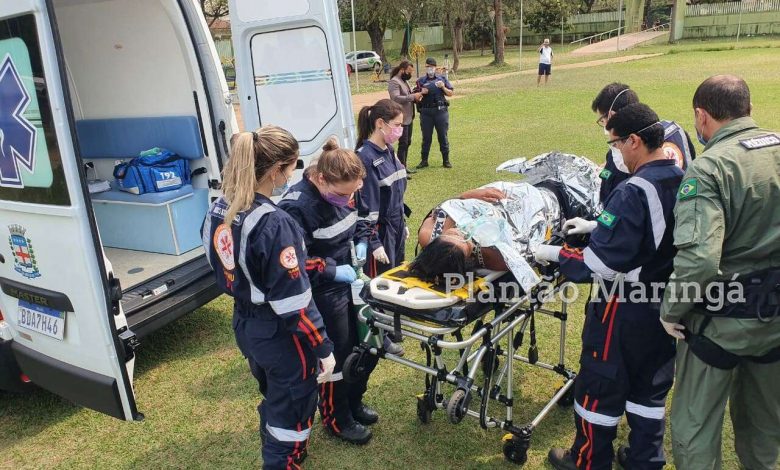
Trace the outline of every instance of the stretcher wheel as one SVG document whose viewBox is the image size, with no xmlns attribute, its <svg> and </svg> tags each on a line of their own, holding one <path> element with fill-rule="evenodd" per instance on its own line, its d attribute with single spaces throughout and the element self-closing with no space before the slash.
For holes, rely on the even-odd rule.
<svg viewBox="0 0 780 470">
<path fill-rule="evenodd" d="M 353 352 L 348 355 L 344 362 L 342 369 L 344 381 L 348 383 L 354 383 L 360 380 L 364 373 L 364 368 L 361 364 L 362 355 L 356 352 Z"/>
<path fill-rule="evenodd" d="M 503 447 L 503 453 L 506 460 L 519 465 L 523 465 L 527 460 L 527 454 L 528 448 L 527 444 L 517 441 L 514 439 L 504 440 Z"/>
<path fill-rule="evenodd" d="M 424 398 L 418 398 L 417 405 L 417 416 L 419 420 L 422 424 L 426 424 L 430 423 L 432 416 L 432 412 L 427 403 L 427 400 Z"/>
<path fill-rule="evenodd" d="M 567 408 L 572 406 L 574 402 L 574 387 L 570 387 L 564 395 L 558 400 L 557 405 L 563 408 Z M 561 390 L 562 387 L 559 387 L 556 393 Z"/>
<path fill-rule="evenodd" d="M 452 424 L 459 424 L 466 415 L 466 409 L 467 411 L 470 396 L 464 389 L 457 389 L 450 398 L 447 404 L 447 414 L 449 419 Z"/>
</svg>

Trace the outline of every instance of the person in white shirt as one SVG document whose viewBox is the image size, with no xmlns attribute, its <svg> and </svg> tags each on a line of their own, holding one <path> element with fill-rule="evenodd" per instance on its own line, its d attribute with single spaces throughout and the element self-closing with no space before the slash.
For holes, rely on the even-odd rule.
<svg viewBox="0 0 780 470">
<path fill-rule="evenodd" d="M 542 76 L 545 76 L 545 86 L 547 83 L 551 74 L 551 65 L 553 56 L 553 52 L 550 46 L 550 39 L 544 39 L 543 43 L 539 49 L 539 67 L 537 81 L 537 86 L 540 85 Z"/>
</svg>

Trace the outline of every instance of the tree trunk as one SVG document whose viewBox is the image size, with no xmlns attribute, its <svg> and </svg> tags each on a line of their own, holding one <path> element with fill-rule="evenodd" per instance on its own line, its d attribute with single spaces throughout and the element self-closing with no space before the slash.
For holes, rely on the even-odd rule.
<svg viewBox="0 0 780 470">
<path fill-rule="evenodd" d="M 379 55 L 383 64 L 387 63 L 383 43 L 385 31 L 385 27 L 381 25 L 376 20 L 366 25 L 368 34 L 369 34 L 373 51 Z"/>
<path fill-rule="evenodd" d="M 400 54 L 402 58 L 408 60 L 410 59 L 409 54 L 409 50 L 410 46 L 409 41 L 411 33 L 411 26 L 405 26 L 404 31 L 404 35 L 401 49 Z"/>
<path fill-rule="evenodd" d="M 463 50 L 463 32 L 465 21 L 461 18 L 455 18 L 451 24 L 451 29 L 453 45 L 452 49 L 453 51 L 453 61 L 452 70 L 457 72 L 459 65 L 459 57 Z"/>
<path fill-rule="evenodd" d="M 493 6 L 495 13 L 494 32 L 495 34 L 494 39 L 495 45 L 493 65 L 505 65 L 504 51 L 505 49 L 505 33 L 503 19 L 502 5 L 503 1 L 501 0 L 493 0 Z"/>
</svg>

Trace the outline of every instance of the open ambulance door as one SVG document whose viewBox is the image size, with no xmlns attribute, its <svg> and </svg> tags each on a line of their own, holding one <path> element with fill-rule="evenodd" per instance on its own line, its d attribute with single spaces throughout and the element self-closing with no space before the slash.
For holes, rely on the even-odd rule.
<svg viewBox="0 0 780 470">
<path fill-rule="evenodd" d="M 135 340 L 120 306 L 121 289 L 107 271 L 80 160 L 74 152 L 75 135 L 59 40 L 51 0 L 0 1 L 0 229 L 3 233 L 0 245 L 0 311 L 12 334 L 11 349 L 26 379 L 73 402 L 124 420 L 142 419 L 136 407 L 132 386 Z"/>
<path fill-rule="evenodd" d="M 299 142 L 301 155 L 305 162 L 319 154 L 322 146 L 331 136 L 336 136 L 341 146 L 354 148 L 355 128 L 336 0 L 290 0 L 278 1 L 230 0 L 229 4 L 238 93 L 245 130 L 253 130 L 265 124 L 277 125 L 290 131 Z"/>
</svg>

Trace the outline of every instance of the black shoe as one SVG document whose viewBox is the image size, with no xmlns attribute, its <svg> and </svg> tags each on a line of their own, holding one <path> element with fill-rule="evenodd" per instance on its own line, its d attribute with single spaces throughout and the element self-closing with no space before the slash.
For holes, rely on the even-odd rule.
<svg viewBox="0 0 780 470">
<path fill-rule="evenodd" d="M 407 166 L 406 169 L 407 174 L 412 174 L 416 173 L 416 170 L 412 168 Z"/>
<path fill-rule="evenodd" d="M 449 160 L 445 160 L 443 163 L 443 167 L 446 168 L 452 168 L 452 165 Z"/>
<path fill-rule="evenodd" d="M 577 470 L 577 467 L 569 449 L 553 448 L 548 452 L 548 462 L 557 470 Z"/>
<path fill-rule="evenodd" d="M 618 464 L 624 469 L 628 469 L 628 460 L 629 446 L 619 446 L 616 455 L 616 459 Z"/>
<path fill-rule="evenodd" d="M 406 178 L 407 180 L 411 180 L 412 178 L 412 176 L 408 174 L 407 174 Z"/>
<path fill-rule="evenodd" d="M 427 168 L 429 165 L 427 160 L 422 160 L 416 167 L 416 169 L 420 169 Z"/>
<path fill-rule="evenodd" d="M 387 353 L 392 354 L 396 356 L 401 357 L 405 354 L 405 350 L 399 343 L 395 343 L 391 341 L 388 341 L 387 344 L 384 344 L 384 348 Z"/>
<path fill-rule="evenodd" d="M 327 433 L 333 436 L 352 444 L 363 445 L 369 442 L 372 437 L 372 433 L 369 428 L 355 421 L 353 424 L 337 433 L 329 427 L 325 427 Z"/>
<path fill-rule="evenodd" d="M 352 415 L 355 420 L 359 423 L 365 426 L 372 425 L 378 422 L 379 416 L 377 412 L 363 403 L 361 402 L 358 407 L 352 410 Z"/>
</svg>

